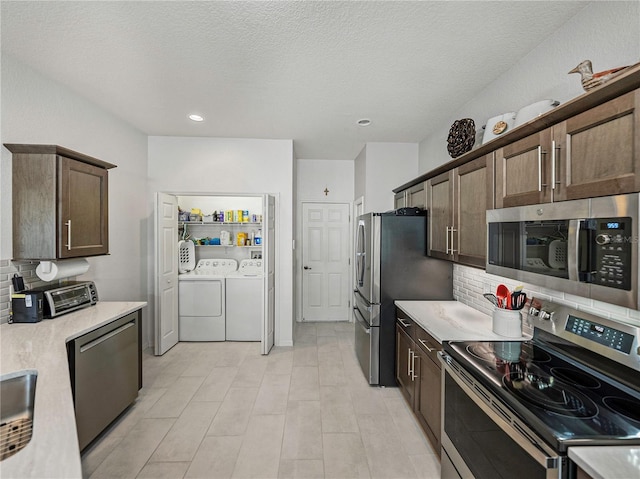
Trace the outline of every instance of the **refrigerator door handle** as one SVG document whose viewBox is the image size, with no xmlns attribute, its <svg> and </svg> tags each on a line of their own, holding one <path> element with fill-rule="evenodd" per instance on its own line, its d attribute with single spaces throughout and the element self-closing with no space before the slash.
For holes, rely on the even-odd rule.
<svg viewBox="0 0 640 479">
<path fill-rule="evenodd" d="M 357 296 L 356 301 L 362 304 L 368 313 L 372 311 L 372 306 L 370 302 L 359 292 L 360 291 L 356 289 L 352 292 Z"/>
<path fill-rule="evenodd" d="M 362 252 L 363 253 L 357 253 L 358 271 L 359 269 L 358 280 L 358 286 L 363 286 L 364 284 L 365 262 L 366 264 L 365 257 L 366 253 Z"/>
<path fill-rule="evenodd" d="M 362 329 L 363 329 L 366 334 L 370 334 L 370 327 L 367 327 L 367 324 L 357 307 L 354 307 L 354 313 L 356 317 L 357 322 Z"/>
<path fill-rule="evenodd" d="M 356 263 L 357 283 L 360 287 L 364 285 L 364 278 L 366 258 L 365 243 L 364 241 L 365 237 L 365 223 L 361 219 L 358 223 L 358 227 L 356 245 Z"/>
</svg>

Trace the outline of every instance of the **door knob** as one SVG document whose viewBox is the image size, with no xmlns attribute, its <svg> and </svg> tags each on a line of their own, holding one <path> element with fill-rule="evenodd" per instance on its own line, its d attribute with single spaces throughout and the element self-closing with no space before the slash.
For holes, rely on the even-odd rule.
<svg viewBox="0 0 640 479">
<path fill-rule="evenodd" d="M 306 270 L 310 270 L 313 268 L 306 266 L 304 266 L 304 269 Z"/>
</svg>

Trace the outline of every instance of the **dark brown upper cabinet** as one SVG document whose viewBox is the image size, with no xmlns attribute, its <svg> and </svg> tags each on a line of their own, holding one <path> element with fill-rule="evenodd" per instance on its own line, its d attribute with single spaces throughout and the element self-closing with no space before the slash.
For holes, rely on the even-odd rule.
<svg viewBox="0 0 640 479">
<path fill-rule="evenodd" d="M 4 144 L 12 154 L 12 165 L 13 259 L 34 260 L 49 260 L 104 255 L 109 253 L 108 208 L 108 170 L 116 165 L 58 146 L 48 145 Z"/>
</svg>

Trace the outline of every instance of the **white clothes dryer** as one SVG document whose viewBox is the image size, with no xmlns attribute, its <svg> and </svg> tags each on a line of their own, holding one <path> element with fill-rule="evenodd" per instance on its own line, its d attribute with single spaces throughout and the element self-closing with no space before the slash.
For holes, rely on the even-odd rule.
<svg viewBox="0 0 640 479">
<path fill-rule="evenodd" d="M 179 275 L 179 341 L 225 341 L 226 337 L 225 278 L 226 274 L 236 270 L 239 265 L 235 259 L 200 259 L 193 271 Z"/>
<path fill-rule="evenodd" d="M 264 272 L 262 260 L 241 260 L 238 270 L 227 275 L 226 292 L 226 339 L 234 341 L 261 341 L 264 312 Z"/>
</svg>

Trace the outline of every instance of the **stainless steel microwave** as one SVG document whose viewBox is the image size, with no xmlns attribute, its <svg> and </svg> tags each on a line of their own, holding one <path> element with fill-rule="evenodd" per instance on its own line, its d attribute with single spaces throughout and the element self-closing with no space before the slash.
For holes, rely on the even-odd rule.
<svg viewBox="0 0 640 479">
<path fill-rule="evenodd" d="M 631 194 L 491 210 L 486 213 L 488 238 L 486 272 L 570 294 L 631 308 L 638 309 L 638 294 L 639 194 Z"/>
</svg>

